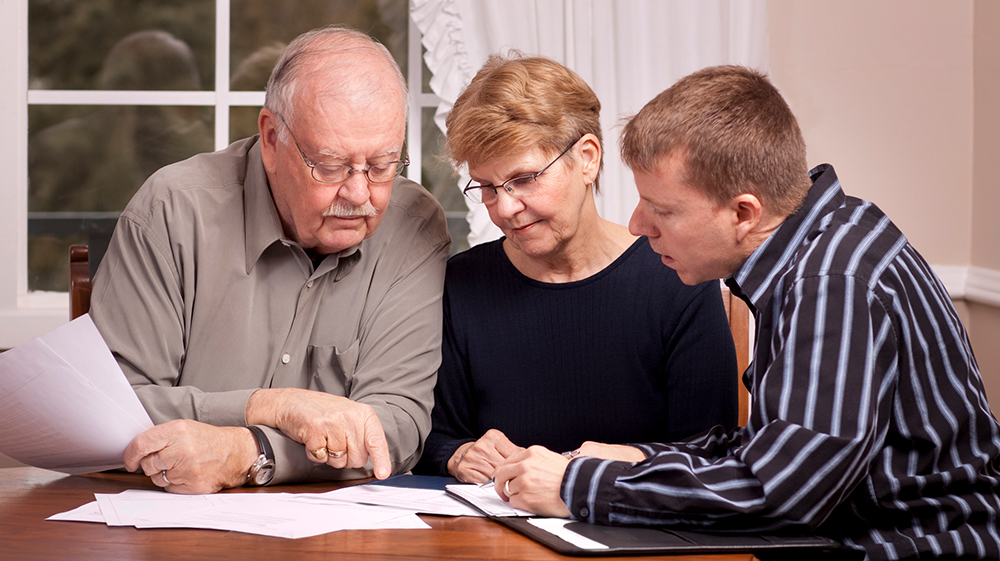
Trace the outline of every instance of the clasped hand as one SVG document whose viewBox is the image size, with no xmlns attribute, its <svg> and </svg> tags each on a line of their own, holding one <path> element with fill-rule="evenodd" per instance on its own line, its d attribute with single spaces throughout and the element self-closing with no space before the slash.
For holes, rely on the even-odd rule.
<svg viewBox="0 0 1000 561">
<path fill-rule="evenodd" d="M 491 429 L 476 441 L 463 444 L 454 452 L 447 465 L 448 472 L 458 480 L 465 483 L 482 483 L 491 479 L 496 468 L 513 454 L 524 449 L 510 441 L 502 431 L 495 429 Z"/>
</svg>

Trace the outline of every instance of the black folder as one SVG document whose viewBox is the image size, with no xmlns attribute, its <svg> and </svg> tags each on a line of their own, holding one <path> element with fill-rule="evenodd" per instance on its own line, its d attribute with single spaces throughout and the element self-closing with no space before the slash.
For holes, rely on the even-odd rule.
<svg viewBox="0 0 1000 561">
<path fill-rule="evenodd" d="M 684 554 L 751 553 L 763 560 L 838 559 L 851 560 L 864 558 L 864 553 L 845 549 L 837 541 L 817 536 L 783 536 L 696 532 L 646 527 L 603 526 L 573 521 L 568 522 L 563 528 L 608 547 L 600 549 L 589 549 L 576 546 L 547 531 L 532 524 L 531 518 L 519 517 L 491 517 L 494 521 L 509 527 L 564 555 L 593 557 L 602 556 Z"/>
<path fill-rule="evenodd" d="M 811 561 L 826 560 L 864 560 L 864 552 L 844 548 L 839 542 L 821 536 L 800 536 L 692 531 L 654 527 L 607 526 L 560 519 L 547 519 L 520 514 L 496 515 L 491 501 L 462 491 L 479 485 L 446 485 L 448 494 L 474 507 L 492 520 L 515 530 L 563 555 L 592 557 L 638 555 L 751 553 L 763 561 L 798 561 L 807 558 Z M 584 545 L 577 545 L 533 523 L 532 520 L 558 524 L 561 528 L 586 539 Z"/>
</svg>

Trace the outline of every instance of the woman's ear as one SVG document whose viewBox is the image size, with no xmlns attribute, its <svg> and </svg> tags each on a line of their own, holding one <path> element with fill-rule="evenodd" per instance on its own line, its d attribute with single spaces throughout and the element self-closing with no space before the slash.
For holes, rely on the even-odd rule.
<svg viewBox="0 0 1000 561">
<path fill-rule="evenodd" d="M 588 185 L 593 183 L 597 178 L 599 173 L 602 154 L 601 144 L 593 133 L 587 133 L 578 141 L 577 146 L 582 164 L 582 169 Z"/>
</svg>

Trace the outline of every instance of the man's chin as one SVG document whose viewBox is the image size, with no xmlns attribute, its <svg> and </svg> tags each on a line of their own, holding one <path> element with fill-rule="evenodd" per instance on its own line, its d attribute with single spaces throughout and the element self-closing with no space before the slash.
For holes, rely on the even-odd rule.
<svg viewBox="0 0 1000 561">
<path fill-rule="evenodd" d="M 359 244 L 368 237 L 363 231 L 339 232 L 335 235 L 322 237 L 312 251 L 322 254 L 334 254 Z"/>
</svg>

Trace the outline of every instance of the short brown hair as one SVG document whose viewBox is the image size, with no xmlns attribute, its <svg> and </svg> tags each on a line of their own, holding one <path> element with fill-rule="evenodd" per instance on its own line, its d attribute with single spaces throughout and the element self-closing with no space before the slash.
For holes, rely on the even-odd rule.
<svg viewBox="0 0 1000 561">
<path fill-rule="evenodd" d="M 518 153 L 536 146 L 552 156 L 562 151 L 572 142 L 589 133 L 594 134 L 601 143 L 603 168 L 603 147 L 600 119 L 600 102 L 588 84 L 573 71 L 553 60 L 542 57 L 524 57 L 517 51 L 505 55 L 493 54 L 458 98 L 446 120 L 447 136 L 445 151 L 455 165 L 467 164 L 472 168 L 498 157 Z M 600 186 L 595 178 L 595 193 Z"/>
<path fill-rule="evenodd" d="M 744 192 L 755 195 L 770 213 L 783 216 L 793 214 L 801 205 L 810 184 L 806 162 L 806 147 L 798 124 L 790 108 L 765 74 L 739 66 L 717 66 L 703 69 L 682 79 L 653 99 L 625 124 L 620 139 L 622 160 L 633 170 L 652 172 L 664 158 L 675 155 L 683 157 L 683 182 L 723 205 Z"/>
</svg>

